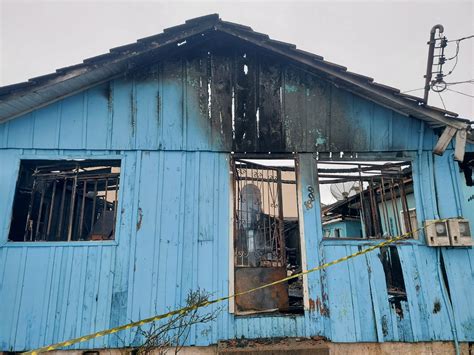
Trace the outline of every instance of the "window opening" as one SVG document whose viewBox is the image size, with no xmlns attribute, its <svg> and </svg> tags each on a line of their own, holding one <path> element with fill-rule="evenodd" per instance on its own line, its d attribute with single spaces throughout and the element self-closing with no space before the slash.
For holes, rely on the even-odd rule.
<svg viewBox="0 0 474 355">
<path fill-rule="evenodd" d="M 301 260 L 295 163 L 295 159 L 234 159 L 232 168 L 234 184 L 234 250 L 235 292 L 240 292 L 301 272 Z M 303 313 L 303 290 L 302 279 L 294 279 L 284 283 L 260 290 L 250 295 L 236 297 L 237 314 L 262 312 Z"/>
<path fill-rule="evenodd" d="M 120 171 L 120 160 L 76 160 L 70 161 L 32 160 L 21 160 L 19 178 L 16 186 L 9 240 L 13 242 L 109 240 L 114 239 L 118 199 Z"/>
<path fill-rule="evenodd" d="M 401 162 L 330 162 L 318 162 L 318 177 L 320 189 L 323 232 L 324 238 L 388 238 L 406 233 L 411 233 L 411 237 L 417 238 L 417 232 L 418 224 L 416 214 L 411 163 L 407 161 Z"/>
</svg>

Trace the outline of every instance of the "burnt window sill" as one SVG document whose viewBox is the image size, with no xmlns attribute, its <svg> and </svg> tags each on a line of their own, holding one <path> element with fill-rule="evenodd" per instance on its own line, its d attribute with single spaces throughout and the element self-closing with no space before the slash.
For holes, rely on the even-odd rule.
<svg viewBox="0 0 474 355">
<path fill-rule="evenodd" d="M 292 313 L 288 312 L 282 313 L 284 312 L 274 311 L 250 312 L 237 312 L 233 313 L 234 317 L 236 318 L 249 319 L 253 318 L 270 317 L 274 317 L 274 318 L 278 317 L 291 318 L 304 317 L 305 313 L 305 309 L 301 309 L 300 311 Z"/>
</svg>

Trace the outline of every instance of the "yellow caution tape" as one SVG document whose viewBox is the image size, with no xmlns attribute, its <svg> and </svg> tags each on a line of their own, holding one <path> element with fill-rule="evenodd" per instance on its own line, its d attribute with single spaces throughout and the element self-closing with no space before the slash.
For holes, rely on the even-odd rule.
<svg viewBox="0 0 474 355">
<path fill-rule="evenodd" d="M 401 240 L 418 231 L 424 229 L 427 225 L 414 231 L 397 236 L 352 254 L 324 264 L 270 283 L 241 292 L 212 300 L 207 301 L 194 305 L 185 307 L 162 314 L 140 320 L 119 326 L 87 335 L 62 342 L 39 348 L 23 353 L 26 354 L 37 355 L 38 353 L 50 351 L 65 347 L 115 333 L 124 330 L 143 325 L 149 323 L 181 314 L 200 308 L 247 294 L 300 277 L 307 274 L 324 269 L 328 267 L 348 260 Z"/>
</svg>

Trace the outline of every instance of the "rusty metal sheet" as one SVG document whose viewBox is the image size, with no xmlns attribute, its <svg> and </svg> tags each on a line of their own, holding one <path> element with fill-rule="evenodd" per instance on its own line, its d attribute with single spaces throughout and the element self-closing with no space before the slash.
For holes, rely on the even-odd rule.
<svg viewBox="0 0 474 355">
<path fill-rule="evenodd" d="M 288 285 L 287 282 L 265 288 L 254 292 L 250 294 L 236 297 L 237 312 L 253 312 L 284 310 L 288 309 L 289 304 L 288 295 Z M 251 268 L 236 268 L 235 273 L 235 289 L 236 293 L 242 292 L 271 282 L 279 280 L 287 276 L 285 267 L 275 267 L 261 268 L 263 267 Z"/>
</svg>

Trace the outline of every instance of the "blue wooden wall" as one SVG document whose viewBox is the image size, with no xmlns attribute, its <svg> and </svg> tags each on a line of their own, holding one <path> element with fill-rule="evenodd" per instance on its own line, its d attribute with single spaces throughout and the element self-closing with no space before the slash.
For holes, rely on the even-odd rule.
<svg viewBox="0 0 474 355">
<path fill-rule="evenodd" d="M 229 172 L 229 152 L 215 140 L 199 106 L 199 98 L 186 78 L 164 74 L 140 79 L 118 79 L 37 110 L 0 126 L 0 350 L 24 350 L 57 342 L 160 313 L 183 304 L 188 290 L 201 287 L 219 296 L 227 295 L 229 284 L 230 179 Z M 238 317 L 229 313 L 226 302 L 216 322 L 193 328 L 188 344 L 207 345 L 222 339 L 321 335 L 337 342 L 453 340 L 453 330 L 460 341 L 474 341 L 474 253 L 472 249 L 437 249 L 427 247 L 422 238 L 398 246 L 408 296 L 401 318 L 389 304 L 382 265 L 376 251 L 308 276 L 309 307 L 303 316 L 256 316 Z M 119 213 L 116 240 L 112 242 L 38 243 L 6 243 L 20 159 L 75 158 L 119 157 L 122 161 Z M 331 89 L 332 102 L 364 139 L 351 145 L 353 151 L 388 152 L 395 157 L 398 151 L 413 160 L 415 193 L 419 220 L 459 216 L 465 214 L 458 174 L 449 149 L 443 157 L 433 157 L 431 150 L 436 138 L 431 130 L 426 128 L 419 146 L 419 136 L 423 124 L 338 89 Z M 315 205 L 311 210 L 303 208 L 304 243 L 308 268 L 355 252 L 373 242 L 367 241 L 323 240 L 319 206 Z M 300 188 L 304 197 L 306 186 L 317 186 L 315 155 L 303 152 L 299 157 Z M 137 341 L 133 330 L 74 346 L 78 348 L 123 347 Z M 440 280 L 439 264 L 441 255 L 445 264 L 453 306 L 452 312 Z M 331 134 L 321 134 L 325 147 L 331 147 Z M 302 88 L 286 87 L 285 96 Z M 348 126 L 347 139 L 351 139 L 353 131 Z"/>
</svg>

